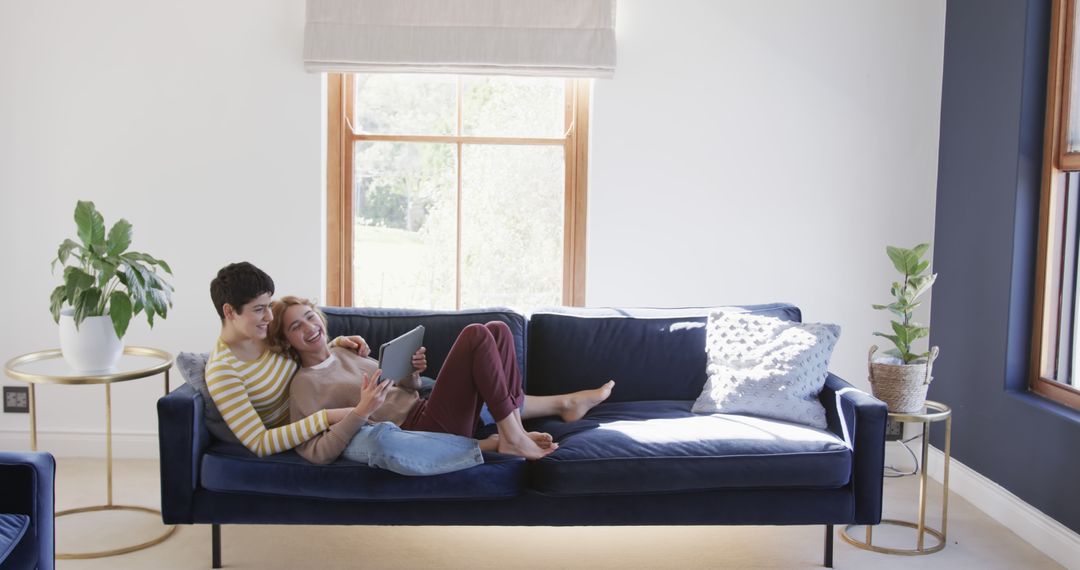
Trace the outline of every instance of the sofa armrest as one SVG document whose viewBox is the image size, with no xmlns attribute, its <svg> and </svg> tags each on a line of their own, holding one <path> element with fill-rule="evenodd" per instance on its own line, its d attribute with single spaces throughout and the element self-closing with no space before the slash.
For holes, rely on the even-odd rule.
<svg viewBox="0 0 1080 570">
<path fill-rule="evenodd" d="M 830 373 L 819 397 L 827 412 L 828 429 L 846 442 L 852 449 L 852 470 L 850 483 L 855 497 L 854 522 L 858 524 L 877 524 L 881 518 L 884 455 L 885 449 L 885 429 L 887 417 L 887 408 L 885 404 Z"/>
<path fill-rule="evenodd" d="M 51 454 L 43 452 L 20 452 L 0 451 L 0 502 L 0 513 L 29 515 L 31 523 L 28 532 L 34 533 L 34 543 L 38 551 L 36 558 L 39 570 L 51 570 L 54 566 L 54 506 L 55 484 L 55 460 Z"/>
<path fill-rule="evenodd" d="M 194 491 L 199 487 L 199 473 L 202 456 L 210 442 L 210 434 L 205 426 L 203 398 L 200 393 L 189 385 L 184 385 L 158 400 L 158 426 L 160 457 L 162 520 L 167 524 L 192 523 L 192 506 Z"/>
</svg>

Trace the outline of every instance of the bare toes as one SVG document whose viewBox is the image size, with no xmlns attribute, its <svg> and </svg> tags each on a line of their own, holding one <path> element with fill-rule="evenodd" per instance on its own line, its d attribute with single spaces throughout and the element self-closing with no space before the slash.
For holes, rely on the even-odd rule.
<svg viewBox="0 0 1080 570">
<path fill-rule="evenodd" d="M 550 434 L 542 432 L 529 432 L 528 435 L 533 442 L 542 449 L 548 449 L 553 443 L 553 439 Z"/>
</svg>

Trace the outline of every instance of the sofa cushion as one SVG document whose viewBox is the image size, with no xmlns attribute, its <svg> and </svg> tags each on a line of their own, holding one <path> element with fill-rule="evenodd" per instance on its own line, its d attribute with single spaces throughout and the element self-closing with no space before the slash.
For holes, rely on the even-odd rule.
<svg viewBox="0 0 1080 570">
<path fill-rule="evenodd" d="M 342 335 L 360 335 L 367 341 L 376 354 L 380 345 L 389 341 L 422 324 L 425 328 L 424 344 L 427 348 L 426 354 L 428 367 L 424 374 L 431 377 L 436 377 L 452 345 L 462 330 L 469 324 L 502 321 L 508 325 L 513 335 L 516 355 L 523 375 L 525 370 L 525 318 L 520 314 L 506 308 L 491 308 L 454 311 L 366 308 L 321 307 L 328 321 L 328 334 L 331 338 Z"/>
<path fill-rule="evenodd" d="M 580 421 L 567 423 L 551 418 L 530 422 L 528 428 L 552 433 L 561 447 L 553 454 L 530 465 L 530 486 L 540 492 L 552 495 L 622 494 L 702 491 L 739 488 L 838 488 L 848 483 L 852 467 L 851 450 L 841 439 L 826 431 L 782 421 L 738 415 L 701 415 L 690 412 L 691 401 L 601 403 Z"/>
<path fill-rule="evenodd" d="M 531 316 L 528 325 L 528 363 L 526 380 L 529 394 L 548 395 L 593 388 L 610 379 L 616 380 L 617 385 L 610 398 L 611 402 L 653 400 L 692 400 L 698 397 L 706 381 L 706 321 L 712 308 L 660 309 L 608 309 L 558 308 L 538 311 Z M 802 321 L 798 307 L 786 303 L 724 308 L 731 312 L 743 312 L 793 321 Z"/>
<path fill-rule="evenodd" d="M 37 550 L 19 547 L 30 526 L 30 516 L 22 514 L 0 513 L 0 565 L 12 568 L 33 567 L 32 560 L 30 565 L 24 565 L 28 560 L 22 560 L 15 564 L 17 558 L 24 558 L 28 555 L 33 554 Z"/>
<path fill-rule="evenodd" d="M 485 463 L 468 469 L 435 476 L 411 477 L 341 459 L 329 465 L 311 464 L 292 451 L 258 458 L 241 445 L 218 442 L 210 446 L 202 460 L 201 481 L 205 488 L 215 491 L 331 499 L 392 501 L 426 499 L 487 499 L 512 497 L 521 493 L 525 482 L 524 459 L 498 454 L 484 454 Z"/>
</svg>

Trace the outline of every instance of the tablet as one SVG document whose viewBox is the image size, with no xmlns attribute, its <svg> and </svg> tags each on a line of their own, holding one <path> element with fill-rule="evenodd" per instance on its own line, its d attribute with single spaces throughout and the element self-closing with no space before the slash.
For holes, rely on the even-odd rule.
<svg viewBox="0 0 1080 570">
<path fill-rule="evenodd" d="M 382 378 L 397 381 L 407 377 L 415 371 L 412 364 L 412 356 L 422 345 L 425 330 L 423 326 L 418 326 L 410 331 L 382 345 L 379 350 L 379 365 L 382 370 Z"/>
</svg>

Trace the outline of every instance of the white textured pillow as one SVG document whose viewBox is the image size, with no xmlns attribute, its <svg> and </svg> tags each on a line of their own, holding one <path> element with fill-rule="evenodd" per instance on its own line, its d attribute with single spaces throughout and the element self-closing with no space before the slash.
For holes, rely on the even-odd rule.
<svg viewBox="0 0 1080 570">
<path fill-rule="evenodd" d="M 778 419 L 820 428 L 827 427 L 825 411 L 818 398 L 827 376 L 829 360 L 840 333 L 840 327 L 830 324 L 800 323 L 742 313 L 715 311 L 710 314 L 707 327 L 708 379 L 701 394 L 692 407 L 692 412 L 744 414 Z"/>
</svg>

